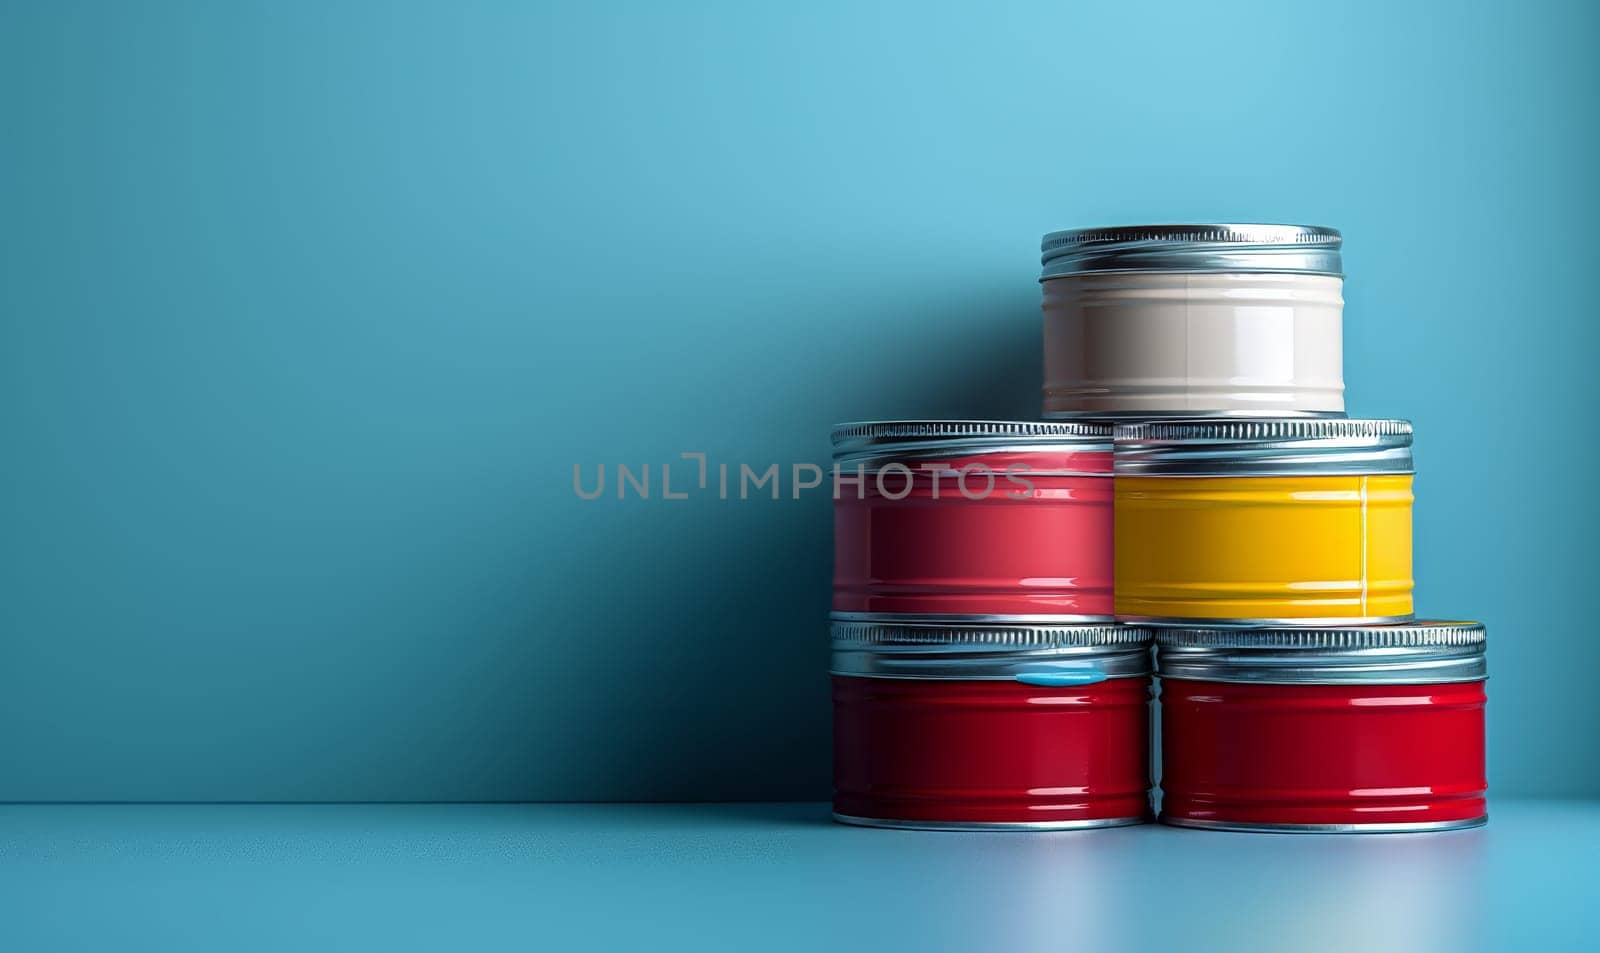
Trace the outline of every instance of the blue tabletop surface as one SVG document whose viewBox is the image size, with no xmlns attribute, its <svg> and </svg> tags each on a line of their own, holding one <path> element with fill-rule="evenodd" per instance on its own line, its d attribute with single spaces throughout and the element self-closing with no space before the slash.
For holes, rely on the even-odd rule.
<svg viewBox="0 0 1600 953">
<path fill-rule="evenodd" d="M 0 949 L 709 949 L 1117 950 L 1121 949 L 1426 950 L 1593 949 L 1600 922 L 1600 802 L 1494 802 L 1488 828 L 1442 834 L 1345 836 L 1234 834 L 1145 827 L 1063 833 L 949 834 L 847 828 L 829 822 L 826 806 L 810 804 L 632 805 L 109 805 L 0 807 Z"/>
</svg>

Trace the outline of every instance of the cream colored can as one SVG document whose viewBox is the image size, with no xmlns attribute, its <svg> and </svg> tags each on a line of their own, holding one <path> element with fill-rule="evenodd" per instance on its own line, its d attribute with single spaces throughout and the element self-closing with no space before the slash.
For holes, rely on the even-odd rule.
<svg viewBox="0 0 1600 953">
<path fill-rule="evenodd" d="M 1343 416 L 1341 235 L 1330 228 L 1276 225 L 1183 225 L 1070 230 L 1047 235 L 1043 241 L 1044 415 L 1048 417 L 1261 416 Z"/>
</svg>

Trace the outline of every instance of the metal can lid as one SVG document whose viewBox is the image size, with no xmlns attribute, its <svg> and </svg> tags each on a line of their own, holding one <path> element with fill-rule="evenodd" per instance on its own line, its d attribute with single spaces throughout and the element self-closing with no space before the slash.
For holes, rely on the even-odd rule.
<svg viewBox="0 0 1600 953">
<path fill-rule="evenodd" d="M 1075 421 L 906 420 L 902 421 L 867 421 L 838 424 L 831 433 L 834 460 L 843 463 L 863 463 L 873 460 L 953 457 L 985 453 L 1045 451 L 1110 452 L 1112 448 L 1112 426 L 1101 422 Z"/>
<path fill-rule="evenodd" d="M 1421 684 L 1478 681 L 1487 677 L 1486 630 L 1482 623 L 1459 621 L 1419 621 L 1401 624 L 1328 628 L 1316 627 L 1227 628 L 1193 627 L 1162 629 L 1156 635 L 1158 672 L 1162 677 L 1209 681 L 1284 684 Z"/>
<path fill-rule="evenodd" d="M 1341 233 L 1335 228 L 1305 225 L 1203 223 L 1081 228 L 1047 233 L 1041 241 L 1042 280 L 1084 274 L 1142 272 L 1155 273 L 1284 273 L 1342 277 Z"/>
<path fill-rule="evenodd" d="M 1122 424 L 1115 426 L 1115 473 L 1124 476 L 1255 476 L 1407 474 L 1414 472 L 1412 454 L 1413 427 L 1409 421 L 1393 419 L 1286 418 L 1265 418 L 1161 420 Z"/>
<path fill-rule="evenodd" d="M 865 677 L 923 679 L 1006 679 L 1038 684 L 1087 684 L 1110 678 L 1149 675 L 1152 669 L 1150 654 L 1154 634 L 1150 628 L 1112 623 L 1065 624 L 917 623 L 833 619 L 831 624 L 832 674 Z"/>
</svg>

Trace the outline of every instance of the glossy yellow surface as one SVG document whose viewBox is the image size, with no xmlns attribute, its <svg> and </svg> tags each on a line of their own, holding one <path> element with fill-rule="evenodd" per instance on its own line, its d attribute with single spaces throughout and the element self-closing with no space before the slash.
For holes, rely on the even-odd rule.
<svg viewBox="0 0 1600 953">
<path fill-rule="evenodd" d="M 1413 611 L 1412 544 L 1412 477 L 1408 475 L 1373 476 L 1235 477 L 1117 477 L 1115 481 L 1115 612 L 1120 616 L 1207 620 L 1238 619 L 1357 620 L 1410 615 Z"/>
</svg>

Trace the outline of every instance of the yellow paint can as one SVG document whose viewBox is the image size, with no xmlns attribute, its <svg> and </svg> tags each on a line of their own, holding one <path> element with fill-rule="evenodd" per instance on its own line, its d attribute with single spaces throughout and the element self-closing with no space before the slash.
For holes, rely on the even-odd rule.
<svg viewBox="0 0 1600 953">
<path fill-rule="evenodd" d="M 1400 621 L 1413 619 L 1411 426 L 1406 421 L 1290 418 L 1263 420 L 1201 420 L 1136 423 L 1117 427 L 1115 497 L 1115 613 L 1121 619 L 1165 622 L 1346 624 Z"/>
</svg>

